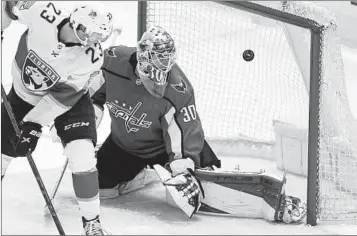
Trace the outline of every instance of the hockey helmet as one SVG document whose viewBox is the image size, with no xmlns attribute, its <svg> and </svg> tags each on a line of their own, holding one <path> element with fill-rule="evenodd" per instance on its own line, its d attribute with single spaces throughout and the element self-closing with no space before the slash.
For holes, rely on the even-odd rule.
<svg viewBox="0 0 357 236">
<path fill-rule="evenodd" d="M 168 73 L 176 61 L 176 50 L 174 41 L 170 34 L 165 30 L 159 26 L 155 26 L 148 29 L 142 36 L 137 45 L 137 52 L 138 70 L 141 77 L 145 77 L 149 79 L 159 86 L 166 84 L 167 80 Z"/>
<path fill-rule="evenodd" d="M 72 12 L 70 16 L 70 22 L 73 28 L 75 34 L 82 44 L 85 45 L 97 42 L 103 42 L 109 38 L 112 32 L 113 28 L 112 14 L 109 12 L 103 9 L 103 6 L 95 5 L 86 3 L 75 8 Z M 85 33 L 83 38 L 78 35 L 78 30 L 80 29 Z"/>
</svg>

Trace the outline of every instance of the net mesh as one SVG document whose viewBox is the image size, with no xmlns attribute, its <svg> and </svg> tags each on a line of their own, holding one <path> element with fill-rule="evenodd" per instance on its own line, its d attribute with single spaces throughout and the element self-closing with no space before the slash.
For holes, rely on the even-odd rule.
<svg viewBox="0 0 357 236">
<path fill-rule="evenodd" d="M 299 129 L 308 129 L 309 109 L 309 95 L 310 31 L 305 29 L 286 24 L 215 2 L 169 1 L 155 1 L 147 3 L 147 26 L 159 25 L 167 30 L 173 37 L 178 48 L 178 63 L 190 80 L 195 90 L 196 104 L 207 139 L 217 154 L 248 154 L 262 156 L 269 156 L 275 140 L 273 121 L 279 121 L 293 126 Z M 258 2 L 261 4 L 313 20 L 324 26 L 321 45 L 322 55 L 321 59 L 322 65 L 320 89 L 319 152 L 318 177 L 318 214 L 321 219 L 346 219 L 357 218 L 357 182 L 356 178 L 357 168 L 357 123 L 350 110 L 347 95 L 337 28 L 331 12 L 310 2 L 290 2 L 283 4 L 276 2 Z M 252 50 L 255 56 L 252 61 L 245 61 L 242 54 L 247 50 Z M 297 37 L 287 38 L 287 31 L 291 35 L 295 33 Z"/>
</svg>

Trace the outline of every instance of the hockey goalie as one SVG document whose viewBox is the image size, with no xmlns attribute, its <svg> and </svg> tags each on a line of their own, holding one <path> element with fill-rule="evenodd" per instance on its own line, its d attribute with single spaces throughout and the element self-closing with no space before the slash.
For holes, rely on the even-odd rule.
<svg viewBox="0 0 357 236">
<path fill-rule="evenodd" d="M 176 62 L 176 49 L 174 40 L 165 29 L 155 26 L 146 31 L 135 47 L 115 46 L 104 51 L 104 61 L 101 72 L 93 81 L 91 89 L 98 124 L 104 112 L 104 104 L 108 108 L 111 120 L 111 133 L 96 152 L 100 194 L 101 199 L 115 198 L 140 188 L 159 177 L 167 191 L 168 201 L 182 209 L 189 218 L 197 212 L 216 214 L 262 218 L 272 221 L 282 221 L 286 223 L 299 222 L 305 215 L 306 207 L 299 199 L 285 195 L 284 188 L 286 180 L 270 176 L 264 173 L 245 173 L 234 171 L 221 171 L 221 163 L 205 140 L 203 128 L 196 108 L 194 90 L 189 80 Z"/>
</svg>

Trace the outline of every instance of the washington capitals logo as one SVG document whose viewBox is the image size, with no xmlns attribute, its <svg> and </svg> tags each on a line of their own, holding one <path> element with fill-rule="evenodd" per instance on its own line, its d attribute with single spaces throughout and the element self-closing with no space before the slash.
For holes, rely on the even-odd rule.
<svg viewBox="0 0 357 236">
<path fill-rule="evenodd" d="M 139 109 L 142 104 L 141 102 L 138 102 L 135 107 L 128 106 L 127 104 L 123 103 L 122 102 L 119 106 L 119 101 L 115 100 L 115 102 L 108 102 L 106 103 L 109 110 L 115 117 L 124 120 L 126 130 L 129 134 L 131 132 L 135 132 L 139 131 L 139 128 L 148 128 L 151 126 L 152 122 L 145 120 L 145 119 L 147 115 L 146 113 L 142 113 L 140 117 L 136 117 L 135 115 Z"/>
<path fill-rule="evenodd" d="M 181 78 L 180 83 L 177 84 L 173 84 L 171 85 L 176 91 L 184 93 L 187 91 L 187 85 L 184 80 L 180 77 L 179 76 L 180 80 Z"/>
</svg>

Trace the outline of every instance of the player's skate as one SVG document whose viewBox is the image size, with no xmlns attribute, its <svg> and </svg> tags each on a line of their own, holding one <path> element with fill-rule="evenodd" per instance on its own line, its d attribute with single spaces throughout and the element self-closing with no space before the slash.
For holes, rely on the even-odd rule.
<svg viewBox="0 0 357 236">
<path fill-rule="evenodd" d="M 102 229 L 101 224 L 99 218 L 99 216 L 98 216 L 91 220 L 87 220 L 83 217 L 82 216 L 83 227 L 85 235 L 102 235 L 109 234 Z"/>
<path fill-rule="evenodd" d="M 118 185 L 111 189 L 100 189 L 100 199 L 111 199 L 116 198 L 120 195 L 123 195 L 136 190 L 140 189 L 144 187 L 148 184 L 155 181 L 158 181 L 159 179 L 154 169 L 147 167 L 142 170 L 139 174 L 137 174 L 135 178 L 130 181 L 126 182 L 120 183 Z"/>
</svg>

